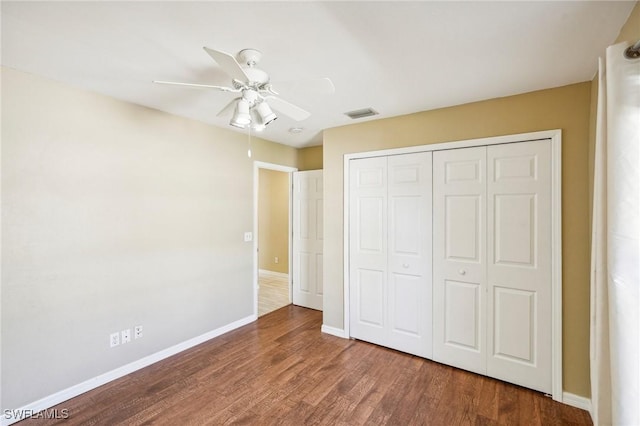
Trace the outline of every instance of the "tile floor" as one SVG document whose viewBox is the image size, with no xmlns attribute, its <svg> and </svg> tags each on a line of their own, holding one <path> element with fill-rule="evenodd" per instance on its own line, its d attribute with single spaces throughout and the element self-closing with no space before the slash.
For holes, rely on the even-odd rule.
<svg viewBox="0 0 640 426">
<path fill-rule="evenodd" d="M 267 272 L 265 273 L 261 271 L 259 275 L 258 313 L 258 317 L 290 304 L 288 276 L 273 275 Z"/>
</svg>

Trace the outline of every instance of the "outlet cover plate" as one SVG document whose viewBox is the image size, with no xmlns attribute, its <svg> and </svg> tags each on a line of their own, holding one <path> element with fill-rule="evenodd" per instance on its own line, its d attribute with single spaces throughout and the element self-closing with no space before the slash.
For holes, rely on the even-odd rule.
<svg viewBox="0 0 640 426">
<path fill-rule="evenodd" d="M 120 343 L 120 334 L 117 332 L 115 333 L 110 334 L 110 347 L 114 347 L 119 345 Z"/>
</svg>

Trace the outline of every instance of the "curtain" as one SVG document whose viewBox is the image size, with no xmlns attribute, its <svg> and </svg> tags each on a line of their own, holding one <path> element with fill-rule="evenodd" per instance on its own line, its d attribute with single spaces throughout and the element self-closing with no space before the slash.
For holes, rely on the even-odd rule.
<svg viewBox="0 0 640 426">
<path fill-rule="evenodd" d="M 630 60 L 623 55 L 629 43 L 621 43 L 607 48 L 605 65 L 600 60 L 594 182 L 591 275 L 591 326 L 590 337 L 592 417 L 595 425 L 640 425 L 640 305 L 640 59 Z"/>
</svg>

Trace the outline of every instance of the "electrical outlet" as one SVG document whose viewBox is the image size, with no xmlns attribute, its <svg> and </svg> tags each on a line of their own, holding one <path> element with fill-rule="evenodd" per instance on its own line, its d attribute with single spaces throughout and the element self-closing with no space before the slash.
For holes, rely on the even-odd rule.
<svg viewBox="0 0 640 426">
<path fill-rule="evenodd" d="M 121 343 L 123 344 L 127 343 L 131 341 L 131 329 L 121 330 Z"/>
<path fill-rule="evenodd" d="M 115 333 L 110 334 L 110 347 L 114 347 L 119 345 L 120 343 L 120 334 L 117 332 Z"/>
<path fill-rule="evenodd" d="M 140 325 L 134 327 L 134 339 L 138 339 L 143 337 L 143 327 Z"/>
<path fill-rule="evenodd" d="M 244 240 L 245 242 L 249 242 L 252 241 L 252 232 L 245 232 L 244 235 Z"/>
<path fill-rule="evenodd" d="M 274 263 L 277 264 L 279 263 L 279 258 L 276 256 L 274 259 Z"/>
</svg>

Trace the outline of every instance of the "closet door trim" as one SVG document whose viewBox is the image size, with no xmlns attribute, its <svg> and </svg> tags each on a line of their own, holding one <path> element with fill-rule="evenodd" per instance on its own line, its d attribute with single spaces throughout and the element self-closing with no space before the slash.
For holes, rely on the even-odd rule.
<svg viewBox="0 0 640 426">
<path fill-rule="evenodd" d="M 549 139 L 551 144 L 551 199 L 552 259 L 551 263 L 552 287 L 552 331 L 551 335 L 552 357 L 552 399 L 563 403 L 562 371 L 562 248 L 561 163 L 561 155 L 562 133 L 560 129 L 544 131 L 440 143 L 375 151 L 346 154 L 344 158 L 344 180 L 343 241 L 344 266 L 343 273 L 344 286 L 343 291 L 343 323 L 344 337 L 349 338 L 350 301 L 349 294 L 350 287 L 349 276 L 349 231 L 350 161 L 356 159 L 422 152 L 511 143 Z"/>
</svg>

